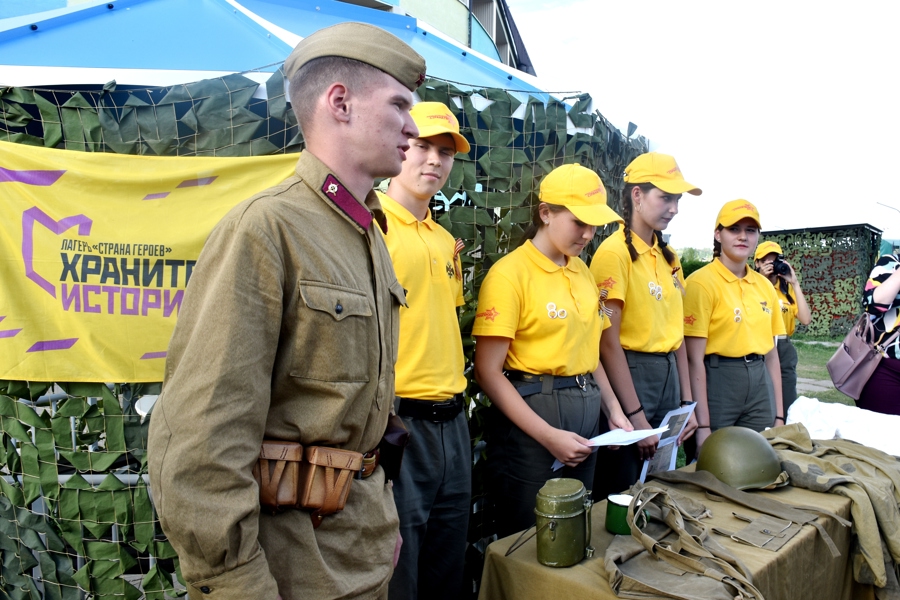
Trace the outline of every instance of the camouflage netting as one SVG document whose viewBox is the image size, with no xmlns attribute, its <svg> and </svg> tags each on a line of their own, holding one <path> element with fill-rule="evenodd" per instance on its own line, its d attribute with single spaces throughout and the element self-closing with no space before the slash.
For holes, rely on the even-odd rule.
<svg viewBox="0 0 900 600">
<path fill-rule="evenodd" d="M 146 482 L 146 433 L 149 422 L 140 409 L 142 399 L 151 400 L 159 385 L 0 382 L 0 598 L 20 599 L 137 598 L 162 599 L 180 594 L 177 557 L 158 526 Z M 590 108 L 590 97 L 576 96 L 570 109 L 560 100 L 497 89 L 467 89 L 431 78 L 417 91 L 423 100 L 441 101 L 452 107 L 473 147 L 469 154 L 457 156 L 448 184 L 432 205 L 436 219 L 464 242 L 465 298 L 461 321 L 467 354 L 471 360 L 470 332 L 479 285 L 488 267 L 517 244 L 536 198 L 541 177 L 558 165 L 578 162 L 598 172 L 607 187 L 611 206 L 618 208 L 625 165 L 648 148 L 644 138 L 628 139 Z M 304 141 L 285 97 L 285 81 L 279 70 L 265 82 L 266 99 L 255 96 L 259 84 L 241 74 L 162 88 L 124 88 L 111 83 L 96 89 L 46 89 L 0 88 L 0 140 L 75 151 L 124 153 L 157 156 L 242 156 L 301 151 Z M 471 579 L 480 577 L 480 555 L 491 528 L 482 511 L 480 464 L 477 451 L 469 566 Z M 475 408 L 470 423 L 474 445 L 481 441 L 481 411 L 486 401 L 474 394 Z M 586 258 L 609 231 L 602 231 L 585 252 Z"/>
<path fill-rule="evenodd" d="M 866 280 L 879 255 L 881 233 L 870 226 L 863 225 L 785 231 L 765 232 L 763 239 L 778 243 L 784 252 L 785 258 L 794 266 L 812 313 L 812 321 L 808 327 L 798 324 L 797 332 L 820 336 L 843 337 L 862 312 L 862 294 Z"/>
</svg>

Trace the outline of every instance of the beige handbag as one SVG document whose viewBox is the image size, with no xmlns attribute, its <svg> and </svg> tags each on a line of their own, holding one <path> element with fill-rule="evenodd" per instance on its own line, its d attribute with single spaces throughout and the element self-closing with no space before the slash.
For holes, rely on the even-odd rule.
<svg viewBox="0 0 900 600">
<path fill-rule="evenodd" d="M 876 340 L 874 328 L 868 314 L 863 314 L 853 326 L 835 353 L 826 365 L 836 389 L 853 399 L 858 400 L 864 387 L 884 355 L 884 348 L 890 345 L 900 332 L 894 332 L 886 341 Z"/>
</svg>

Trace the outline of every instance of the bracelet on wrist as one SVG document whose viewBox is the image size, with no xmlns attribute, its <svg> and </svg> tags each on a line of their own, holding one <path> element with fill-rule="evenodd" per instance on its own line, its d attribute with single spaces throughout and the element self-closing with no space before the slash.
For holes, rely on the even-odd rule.
<svg viewBox="0 0 900 600">
<path fill-rule="evenodd" d="M 643 411 L 645 409 L 644 408 L 641 404 L 637 409 L 631 412 L 625 414 L 626 417 L 629 418 Z"/>
<path fill-rule="evenodd" d="M 782 422 L 786 422 L 784 417 L 780 415 L 776 415 L 775 418 L 775 420 L 779 420 L 779 418 Z"/>
<path fill-rule="evenodd" d="M 704 428 L 709 429 L 711 429 L 712 428 L 708 425 L 698 425 L 698 429 Z"/>
<path fill-rule="evenodd" d="M 692 401 L 681 401 L 680 405 L 683 407 L 684 406 L 686 406 L 694 404 L 694 402 Z"/>
</svg>

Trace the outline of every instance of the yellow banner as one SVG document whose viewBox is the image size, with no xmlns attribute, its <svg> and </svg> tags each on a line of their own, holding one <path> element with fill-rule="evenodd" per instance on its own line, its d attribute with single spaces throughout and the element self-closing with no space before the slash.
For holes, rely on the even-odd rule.
<svg viewBox="0 0 900 600">
<path fill-rule="evenodd" d="M 297 154 L 245 158 L 157 157 L 75 152 L 0 142 L 0 379 L 71 382 L 161 382 L 167 348 L 194 264 L 211 229 L 234 205 L 292 175 Z"/>
</svg>

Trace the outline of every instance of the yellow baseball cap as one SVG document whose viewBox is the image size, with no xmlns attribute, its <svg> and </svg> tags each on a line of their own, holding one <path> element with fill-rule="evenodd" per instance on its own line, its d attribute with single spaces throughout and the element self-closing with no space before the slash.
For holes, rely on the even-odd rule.
<svg viewBox="0 0 900 600">
<path fill-rule="evenodd" d="M 565 207 L 581 221 L 591 226 L 601 226 L 616 222 L 623 223 L 622 219 L 606 204 L 607 194 L 600 177 L 594 172 L 578 164 L 567 164 L 559 167 L 550 172 L 541 182 L 539 197 L 540 201 Z"/>
<path fill-rule="evenodd" d="M 419 131 L 419 138 L 426 138 L 447 133 L 454 139 L 456 152 L 468 153 L 470 149 L 470 143 L 459 133 L 460 127 L 457 119 L 446 105 L 440 102 L 420 102 L 411 109 L 410 113 Z"/>
<path fill-rule="evenodd" d="M 673 156 L 654 152 L 649 152 L 636 157 L 625 169 L 625 182 L 634 184 L 649 183 L 667 193 L 676 194 L 689 193 L 693 195 L 702 195 L 702 190 L 684 180 L 682 173 Z"/>
<path fill-rule="evenodd" d="M 742 199 L 738 199 L 726 203 L 721 209 L 717 217 L 716 226 L 721 225 L 728 228 L 743 219 L 748 218 L 754 220 L 758 228 L 762 228 L 758 210 L 753 204 L 746 200 Z"/>
<path fill-rule="evenodd" d="M 771 241 L 764 241 L 758 245 L 754 257 L 755 260 L 759 260 L 771 253 L 783 254 L 783 250 L 778 243 Z"/>
<path fill-rule="evenodd" d="M 399 38 L 381 28 L 369 24 L 356 22 L 344 22 L 321 29 L 301 40 L 285 61 L 283 69 L 286 78 L 290 79 L 302 66 L 313 59 L 328 56 L 344 57 L 368 64 L 392 76 L 411 91 L 415 91 L 425 79 L 426 66 L 425 59 Z"/>
</svg>

